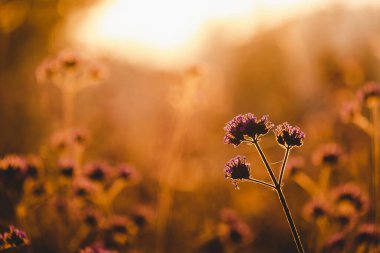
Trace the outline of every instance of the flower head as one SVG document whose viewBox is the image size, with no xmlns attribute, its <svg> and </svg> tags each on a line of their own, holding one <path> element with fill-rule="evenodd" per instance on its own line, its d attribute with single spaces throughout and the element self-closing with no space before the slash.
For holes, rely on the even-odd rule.
<svg viewBox="0 0 380 253">
<path fill-rule="evenodd" d="M 377 105 L 380 103 L 380 84 L 375 82 L 370 82 L 366 84 L 358 91 L 357 95 L 360 101 L 364 104 L 368 106 Z"/>
<path fill-rule="evenodd" d="M 73 194 L 79 197 L 86 197 L 90 195 L 96 191 L 96 187 L 93 182 L 85 178 L 79 177 L 73 183 Z"/>
<path fill-rule="evenodd" d="M 368 211 L 369 207 L 369 200 L 367 195 L 366 193 L 362 191 L 360 187 L 356 185 L 348 183 L 348 184 L 343 185 L 338 187 L 334 189 L 332 194 L 334 200 L 336 204 L 341 205 L 347 204 L 351 206 L 359 214 L 364 214 Z"/>
<path fill-rule="evenodd" d="M 358 245 L 364 244 L 365 245 L 376 245 L 376 246 L 380 245 L 380 228 L 376 226 L 373 224 L 365 224 L 361 226 L 360 226 L 357 233 L 356 238 L 356 240 L 355 240 Z"/>
<path fill-rule="evenodd" d="M 344 208 L 340 208 L 342 209 L 339 209 L 332 214 L 332 221 L 336 224 L 337 224 L 340 229 L 347 231 L 351 229 L 356 224 L 358 220 L 358 216 L 357 212 L 351 209 Z"/>
<path fill-rule="evenodd" d="M 246 158 L 244 157 L 238 156 L 234 158 L 233 158 L 228 162 L 226 163 L 224 171 L 225 171 L 225 178 L 231 178 L 231 179 L 234 185 L 235 183 L 236 188 L 238 188 L 236 181 L 237 180 L 249 179 L 250 177 L 250 164 L 246 162 Z"/>
<path fill-rule="evenodd" d="M 12 186 L 21 187 L 20 183 L 24 181 L 26 176 L 27 170 L 27 164 L 26 160 L 22 157 L 15 155 L 8 155 L 1 159 L 0 160 L 0 180 L 4 182 L 6 184 L 8 184 Z"/>
<path fill-rule="evenodd" d="M 109 220 L 107 225 L 106 226 L 106 237 L 107 245 L 113 245 L 115 246 L 120 245 L 124 245 L 128 242 L 133 238 L 137 231 L 137 226 L 126 216 L 114 216 Z"/>
<path fill-rule="evenodd" d="M 2 234 L 3 243 L 4 241 L 5 243 L 5 248 L 17 247 L 21 247 L 29 244 L 30 242 L 28 237 L 26 233 L 25 232 L 18 229 L 13 226 L 9 226 L 8 231 Z M 0 248 L 1 250 L 1 246 Z"/>
<path fill-rule="evenodd" d="M 316 199 L 312 200 L 306 204 L 303 210 L 305 216 L 307 220 L 315 221 L 319 219 L 320 218 L 325 217 L 330 214 L 331 210 L 330 206 L 329 205 L 325 200 L 319 199 Z"/>
<path fill-rule="evenodd" d="M 100 82 L 107 76 L 103 66 L 97 63 L 89 61 L 76 52 L 71 50 L 63 50 L 54 57 L 49 58 L 43 61 L 37 69 L 36 72 L 37 82 L 42 83 L 48 82 L 54 84 L 63 90 L 78 91 L 83 88 Z"/>
<path fill-rule="evenodd" d="M 277 142 L 283 147 L 286 148 L 299 147 L 303 145 L 303 139 L 305 138 L 305 134 L 301 131 L 299 127 L 295 126 L 294 127 L 290 125 L 286 122 L 282 123 L 283 124 L 278 125 L 274 131 L 276 138 Z"/>
<path fill-rule="evenodd" d="M 346 236 L 342 233 L 337 233 L 333 235 L 328 239 L 327 240 L 323 248 L 323 253 L 339 253 L 344 252 L 344 250 L 346 247 L 348 242 Z"/>
<path fill-rule="evenodd" d="M 140 181 L 141 177 L 141 176 L 138 172 L 133 166 L 127 164 L 123 164 L 119 166 L 118 167 L 118 176 L 126 181 L 127 181 L 130 183 L 137 183 Z"/>
<path fill-rule="evenodd" d="M 313 155 L 313 161 L 316 166 L 322 165 L 335 166 L 342 162 L 344 159 L 344 152 L 342 148 L 339 144 L 335 143 L 327 143 L 317 148 L 317 149 Z"/>
<path fill-rule="evenodd" d="M 101 217 L 101 216 L 100 212 L 95 209 L 89 208 L 85 209 L 84 209 L 81 214 L 83 222 L 87 225 L 91 227 L 97 227 L 99 224 Z"/>
<path fill-rule="evenodd" d="M 221 211 L 222 224 L 221 222 L 218 232 L 220 240 L 224 243 L 231 244 L 247 244 L 251 242 L 253 238 L 253 233 L 249 226 L 240 219 L 233 210 L 225 209 Z"/>
<path fill-rule="evenodd" d="M 61 175 L 66 178 L 72 178 L 74 174 L 74 161 L 70 159 L 63 159 L 58 162 L 58 167 Z"/>
<path fill-rule="evenodd" d="M 135 225 L 140 228 L 144 227 L 151 222 L 154 217 L 154 213 L 152 209 L 147 206 L 137 205 L 133 210 L 130 216 Z"/>
<path fill-rule="evenodd" d="M 224 128 L 225 132 L 224 141 L 227 144 L 233 144 L 235 147 L 242 143 L 247 137 L 254 141 L 259 141 L 260 137 L 268 133 L 270 129 L 274 126 L 269 120 L 267 114 L 260 119 L 256 118 L 252 113 L 248 113 L 243 115 L 238 115 L 228 122 Z"/>
<path fill-rule="evenodd" d="M 85 175 L 91 180 L 94 181 L 103 181 L 109 178 L 110 176 L 111 171 L 111 167 L 108 164 L 104 163 L 97 162 L 93 162 L 86 165 L 84 168 Z"/>
</svg>

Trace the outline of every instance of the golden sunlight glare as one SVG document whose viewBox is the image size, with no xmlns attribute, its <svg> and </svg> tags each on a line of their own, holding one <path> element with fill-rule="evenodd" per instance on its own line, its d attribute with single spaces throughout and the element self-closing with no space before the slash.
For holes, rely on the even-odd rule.
<svg viewBox="0 0 380 253">
<path fill-rule="evenodd" d="M 162 64 L 176 65 L 180 62 L 187 61 L 194 61 L 201 45 L 207 38 L 207 31 L 216 27 L 223 27 L 224 36 L 231 40 L 240 40 L 253 34 L 255 29 L 260 26 L 278 23 L 297 14 L 304 14 L 309 11 L 321 6 L 326 0 L 217 0 L 194 0 L 190 1 L 170 0 L 111 0 L 102 2 L 85 13 L 80 14 L 75 23 L 73 38 L 75 42 L 95 51 L 105 51 L 121 57 L 126 57 L 130 60 L 149 62 L 158 62 Z"/>
</svg>

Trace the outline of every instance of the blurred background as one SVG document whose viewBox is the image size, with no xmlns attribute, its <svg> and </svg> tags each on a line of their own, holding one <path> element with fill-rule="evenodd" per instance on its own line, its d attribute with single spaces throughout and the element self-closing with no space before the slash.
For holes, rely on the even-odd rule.
<svg viewBox="0 0 380 253">
<path fill-rule="evenodd" d="M 37 203 L 44 211 L 28 208 L 21 212 L 19 206 L 28 206 L 26 198 L 11 202 L 3 193 L 0 213 L 1 227 L 14 224 L 24 230 L 31 239 L 31 245 L 13 252 L 73 252 L 99 241 L 105 246 L 125 252 L 295 252 L 295 247 L 280 204 L 272 191 L 255 184 L 241 183 L 238 191 L 224 176 L 223 168 L 229 159 L 239 154 L 246 156 L 251 165 L 253 177 L 270 180 L 257 154 L 251 146 L 232 147 L 223 143 L 224 125 L 236 115 L 251 112 L 260 117 L 267 114 L 275 125 L 286 121 L 301 128 L 306 134 L 305 145 L 290 154 L 305 160 L 304 174 L 316 179 L 321 171 L 312 158 L 317 148 L 326 143 L 338 143 L 347 155 L 345 164 L 334 170 L 329 190 L 349 181 L 360 186 L 363 192 L 370 192 L 371 138 L 359 128 L 341 120 L 343 104 L 356 99 L 355 92 L 368 81 L 379 81 L 380 39 L 380 5 L 379 1 L 269 0 L 208 1 L 86 0 L 0 0 L 0 156 L 11 154 L 27 157 L 33 154 L 40 159 L 46 175 L 58 166 L 48 154 L 52 134 L 64 130 L 65 102 L 61 87 L 53 82 L 40 82 L 35 75 L 44 60 L 68 49 L 90 61 L 95 61 L 105 67 L 105 77 L 95 85 L 89 85 L 77 91 L 73 97 L 71 127 L 85 129 L 88 137 L 81 162 L 74 167 L 79 170 L 89 161 L 105 161 L 112 166 L 126 163 L 134 167 L 140 178 L 139 182 L 122 189 L 112 201 L 111 215 L 123 215 L 137 206 L 145 205 L 152 217 L 145 228 L 122 246 L 104 243 L 100 236 L 82 238 L 68 250 L 65 243 L 74 240 L 77 223 L 65 221 L 59 233 L 50 227 L 62 216 L 52 216 L 50 224 L 41 224 L 36 213 L 41 212 L 48 216 L 57 211 L 47 204 L 55 193 Z M 289 176 L 285 181 L 285 193 L 308 252 L 321 252 L 321 246 L 314 246 L 317 237 L 322 246 L 335 231 L 320 232 L 320 226 L 305 217 L 302 207 L 314 198 Z M 271 132 L 260 142 L 276 172 L 284 157 Z M 239 218 L 244 231 L 236 238 L 231 235 L 226 240 L 226 230 L 230 229 L 226 212 Z M 46 176 L 39 183 L 57 185 L 55 176 Z M 364 215 L 357 224 L 369 221 Z M 69 212 L 63 215 L 71 217 L 76 215 Z"/>
</svg>

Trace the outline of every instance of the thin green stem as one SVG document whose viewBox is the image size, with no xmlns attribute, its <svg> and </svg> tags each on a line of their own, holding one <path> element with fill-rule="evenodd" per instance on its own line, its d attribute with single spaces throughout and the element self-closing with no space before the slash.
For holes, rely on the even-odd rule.
<svg viewBox="0 0 380 253">
<path fill-rule="evenodd" d="M 256 183 L 272 188 L 275 189 L 277 188 L 273 185 L 263 181 L 251 178 L 247 179 L 246 180 Z"/>
<path fill-rule="evenodd" d="M 282 185 L 282 182 L 284 174 L 285 169 L 289 155 L 290 151 L 291 148 L 287 147 L 286 150 L 283 161 L 280 173 L 279 180 L 279 185 Z"/>
</svg>

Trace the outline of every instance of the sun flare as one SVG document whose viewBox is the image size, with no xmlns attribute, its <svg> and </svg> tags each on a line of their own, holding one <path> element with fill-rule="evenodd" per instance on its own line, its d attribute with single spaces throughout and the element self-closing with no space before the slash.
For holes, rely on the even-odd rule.
<svg viewBox="0 0 380 253">
<path fill-rule="evenodd" d="M 176 65 L 186 59 L 187 62 L 195 60 L 201 46 L 207 39 L 212 29 L 222 31 L 224 39 L 239 41 L 251 35 L 262 26 L 269 26 L 298 15 L 302 15 L 323 5 L 326 0 L 311 0 L 307 1 L 295 0 L 213 0 L 206 1 L 198 0 L 189 1 L 167 0 L 154 1 L 150 0 L 111 0 L 101 2 L 85 13 L 80 13 L 70 29 L 74 31 L 73 37 L 76 43 L 82 44 L 95 51 L 105 51 L 117 56 L 139 61 Z"/>
</svg>

